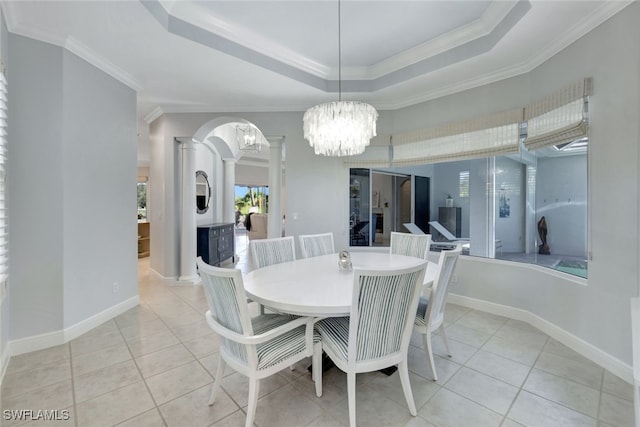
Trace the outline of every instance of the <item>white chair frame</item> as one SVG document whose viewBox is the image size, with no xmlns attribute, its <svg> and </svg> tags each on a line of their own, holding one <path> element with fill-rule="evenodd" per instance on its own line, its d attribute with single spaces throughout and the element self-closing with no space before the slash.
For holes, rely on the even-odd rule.
<svg viewBox="0 0 640 427">
<path fill-rule="evenodd" d="M 250 241 L 250 245 L 252 258 L 255 267 L 260 268 L 271 265 L 295 260 L 295 242 L 293 236 L 286 236 L 288 237 L 270 238 Z"/>
<path fill-rule="evenodd" d="M 446 297 L 449 284 L 459 256 L 462 251 L 462 247 L 459 243 L 455 249 L 440 252 L 437 266 L 438 270 L 437 274 L 432 286 L 429 290 L 430 294 L 429 299 L 422 297 L 421 296 L 414 326 L 414 331 L 423 335 L 424 346 L 428 357 L 428 361 L 433 375 L 433 380 L 437 382 L 437 377 L 433 352 L 431 337 L 432 332 L 439 330 L 448 356 L 451 357 L 451 354 L 443 322 L 444 320 L 444 311 L 446 304 Z"/>
<path fill-rule="evenodd" d="M 402 386 L 409 410 L 413 417 L 417 415 L 409 378 L 407 359 L 408 348 L 414 320 L 426 268 L 427 262 L 425 261 L 414 267 L 390 271 L 364 270 L 355 269 L 351 312 L 348 321 L 347 359 L 332 346 L 322 342 L 323 328 L 323 322 L 331 322 L 336 318 L 329 318 L 318 322 L 315 327 L 321 336 L 321 342 L 314 345 L 313 360 L 314 372 L 318 372 L 315 382 L 316 393 L 319 398 L 322 394 L 322 351 L 324 350 L 338 368 L 347 373 L 347 382 L 350 426 L 356 427 L 356 373 L 370 372 L 397 365 Z M 358 349 L 358 334 L 361 319 L 360 304 L 362 295 L 378 308 L 384 304 L 378 304 L 374 298 L 369 297 L 361 290 L 366 286 L 383 286 L 393 281 L 397 287 L 392 290 L 397 291 L 398 285 L 404 280 L 410 280 L 410 286 L 405 294 L 401 291 L 394 293 L 409 298 L 401 329 L 401 334 L 397 347 L 389 351 L 389 346 L 385 346 L 386 354 L 377 354 L 373 357 L 357 360 L 361 353 L 381 351 L 378 345 L 375 350 L 368 348 Z M 388 330 L 369 330 L 365 327 L 362 333 L 373 333 L 375 339 L 388 342 L 390 337 L 398 335 L 390 334 Z"/>
<path fill-rule="evenodd" d="M 308 317 L 298 317 L 293 320 L 289 317 L 276 314 L 257 316 L 269 320 L 280 319 L 276 326 L 258 334 L 254 334 L 253 323 L 248 311 L 241 270 L 215 267 L 205 264 L 199 256 L 196 262 L 201 276 L 209 309 L 205 314 L 208 325 L 222 338 L 219 353 L 219 362 L 208 405 L 213 405 L 222 381 L 226 365 L 249 378 L 249 391 L 246 422 L 244 426 L 249 427 L 253 426 L 256 410 L 259 391 L 259 380 L 270 376 L 284 369 L 289 368 L 302 359 L 312 356 L 314 331 L 313 326 L 314 318 Z M 230 280 L 234 283 L 235 303 L 238 311 L 241 333 L 232 330 L 219 323 L 217 314 L 213 312 L 216 306 L 208 286 L 214 286 L 209 281 L 213 277 Z M 299 327 L 305 327 L 304 339 L 305 345 L 304 350 L 269 365 L 260 367 L 259 355 L 257 350 L 260 345 L 280 337 Z M 313 377 L 316 382 L 321 381 L 319 371 L 313 368 Z M 238 350 L 241 346 L 246 353 L 246 361 L 238 356 Z M 235 308 L 225 305 L 223 309 L 227 313 Z M 233 343 L 240 344 L 232 349 Z"/>
<path fill-rule="evenodd" d="M 319 234 L 299 235 L 299 241 L 302 257 L 306 258 L 330 254 L 335 253 L 333 233 L 321 233 Z"/>
<path fill-rule="evenodd" d="M 418 234 L 395 232 L 391 232 L 390 241 L 390 253 L 393 254 L 411 256 L 423 259 L 427 259 L 428 257 L 431 241 L 431 234 Z"/>
</svg>

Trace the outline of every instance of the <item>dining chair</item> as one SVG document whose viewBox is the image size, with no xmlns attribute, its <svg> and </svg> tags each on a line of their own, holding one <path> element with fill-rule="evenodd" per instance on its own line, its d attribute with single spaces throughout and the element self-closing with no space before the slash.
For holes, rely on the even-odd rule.
<svg viewBox="0 0 640 427">
<path fill-rule="evenodd" d="M 250 241 L 251 254 L 255 268 L 260 268 L 272 265 L 295 260 L 295 244 L 293 236 L 287 236 L 287 237 L 263 239 Z M 259 309 L 261 314 L 265 314 L 265 307 L 259 304 Z"/>
<path fill-rule="evenodd" d="M 349 420 L 351 427 L 356 427 L 356 374 L 374 371 L 397 365 L 403 390 L 410 412 L 413 416 L 417 415 L 408 374 L 407 356 L 410 337 L 427 262 L 423 261 L 416 267 L 384 271 L 354 269 L 354 278 L 351 309 L 349 317 L 328 317 L 316 323 L 316 330 L 320 336 L 320 342 L 314 343 L 313 360 L 313 370 L 318 373 L 316 379 L 316 395 L 322 396 L 322 352 L 324 351 L 339 369 L 347 373 Z"/>
<path fill-rule="evenodd" d="M 448 287 L 459 256 L 462 251 L 462 245 L 458 244 L 456 248 L 451 250 L 444 250 L 440 252 L 437 266 L 438 271 L 433 283 L 430 294 L 428 298 L 421 296 L 419 301 L 414 324 L 414 331 L 423 335 L 425 349 L 433 376 L 433 380 L 437 381 L 431 337 L 431 333 L 438 329 L 444 343 L 447 354 L 451 357 L 450 351 L 443 323 L 446 297 Z"/>
<path fill-rule="evenodd" d="M 431 242 L 431 234 L 416 234 L 396 232 L 391 232 L 390 241 L 390 253 L 394 254 L 410 256 L 425 259 L 427 259 Z"/>
<path fill-rule="evenodd" d="M 321 233 L 323 234 L 299 235 L 299 241 L 303 258 L 307 258 L 335 253 L 333 235 L 333 233 Z"/>
<path fill-rule="evenodd" d="M 254 265 L 257 269 L 271 265 L 295 260 L 295 244 L 293 236 L 288 236 L 286 237 L 272 238 L 250 241 L 251 253 Z"/>
<path fill-rule="evenodd" d="M 277 314 L 265 314 L 250 318 L 241 271 L 237 269 L 222 268 L 210 266 L 198 257 L 197 264 L 203 283 L 205 296 L 209 309 L 205 314 L 209 326 L 221 337 L 218 366 L 208 405 L 214 404 L 227 365 L 249 378 L 249 393 L 245 427 L 252 427 L 255 416 L 259 389 L 259 381 L 293 365 L 302 359 L 312 356 L 314 336 L 313 323 L 314 319 L 310 317 L 298 317 L 294 319 L 288 316 Z M 316 381 L 319 376 L 317 369 L 313 368 L 313 377 Z"/>
</svg>

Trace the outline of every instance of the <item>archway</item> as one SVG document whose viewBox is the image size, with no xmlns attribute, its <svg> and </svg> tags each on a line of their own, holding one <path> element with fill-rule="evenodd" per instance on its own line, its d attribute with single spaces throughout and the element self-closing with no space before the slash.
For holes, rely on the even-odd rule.
<svg viewBox="0 0 640 427">
<path fill-rule="evenodd" d="M 235 166 L 237 161 L 245 154 L 238 146 L 236 136 L 238 126 L 251 126 L 257 129 L 264 145 L 268 147 L 269 153 L 269 172 L 270 202 L 268 225 L 268 237 L 280 236 L 282 232 L 282 207 L 280 202 L 281 198 L 282 172 L 282 138 L 273 138 L 268 141 L 256 125 L 244 119 L 236 117 L 220 117 L 211 120 L 202 125 L 194 134 L 191 140 L 181 140 L 183 162 L 182 173 L 181 199 L 187 201 L 196 199 L 195 190 L 195 164 L 196 144 L 202 144 L 213 150 L 219 155 L 222 162 L 222 185 L 223 189 L 222 206 L 222 222 L 235 223 Z M 180 233 L 180 281 L 185 282 L 195 281 L 197 277 L 194 260 L 196 256 L 196 213 L 191 203 L 182 203 L 181 218 L 181 230 L 187 230 Z"/>
</svg>

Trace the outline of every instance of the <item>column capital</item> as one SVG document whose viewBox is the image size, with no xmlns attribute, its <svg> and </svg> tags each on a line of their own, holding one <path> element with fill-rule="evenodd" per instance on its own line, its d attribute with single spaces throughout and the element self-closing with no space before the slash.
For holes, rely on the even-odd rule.
<svg viewBox="0 0 640 427">
<path fill-rule="evenodd" d="M 281 148 L 283 143 L 284 143 L 285 137 L 283 136 L 279 136 L 275 137 L 268 137 L 266 138 L 269 143 L 270 150 L 271 149 L 279 149 Z"/>
</svg>

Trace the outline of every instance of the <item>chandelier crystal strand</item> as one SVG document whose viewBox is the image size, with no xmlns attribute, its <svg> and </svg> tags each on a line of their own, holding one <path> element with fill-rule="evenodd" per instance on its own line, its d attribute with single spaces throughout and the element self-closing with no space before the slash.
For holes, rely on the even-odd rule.
<svg viewBox="0 0 640 427">
<path fill-rule="evenodd" d="M 318 105 L 309 109 L 304 115 L 303 122 L 304 137 L 308 140 L 316 155 L 335 156 L 349 156 L 361 154 L 370 143 L 370 139 L 376 135 L 376 122 L 378 114 L 374 107 L 365 103 L 353 101 L 337 101 Z"/>
<path fill-rule="evenodd" d="M 335 156 L 349 156 L 362 154 L 370 143 L 370 139 L 376 135 L 376 122 L 378 114 L 374 107 L 366 103 L 354 101 L 342 101 L 341 90 L 341 12 L 340 1 L 338 1 L 338 90 L 339 94 L 338 101 L 321 104 L 307 110 L 303 117 L 303 127 L 304 137 L 308 140 L 316 155 Z"/>
</svg>

